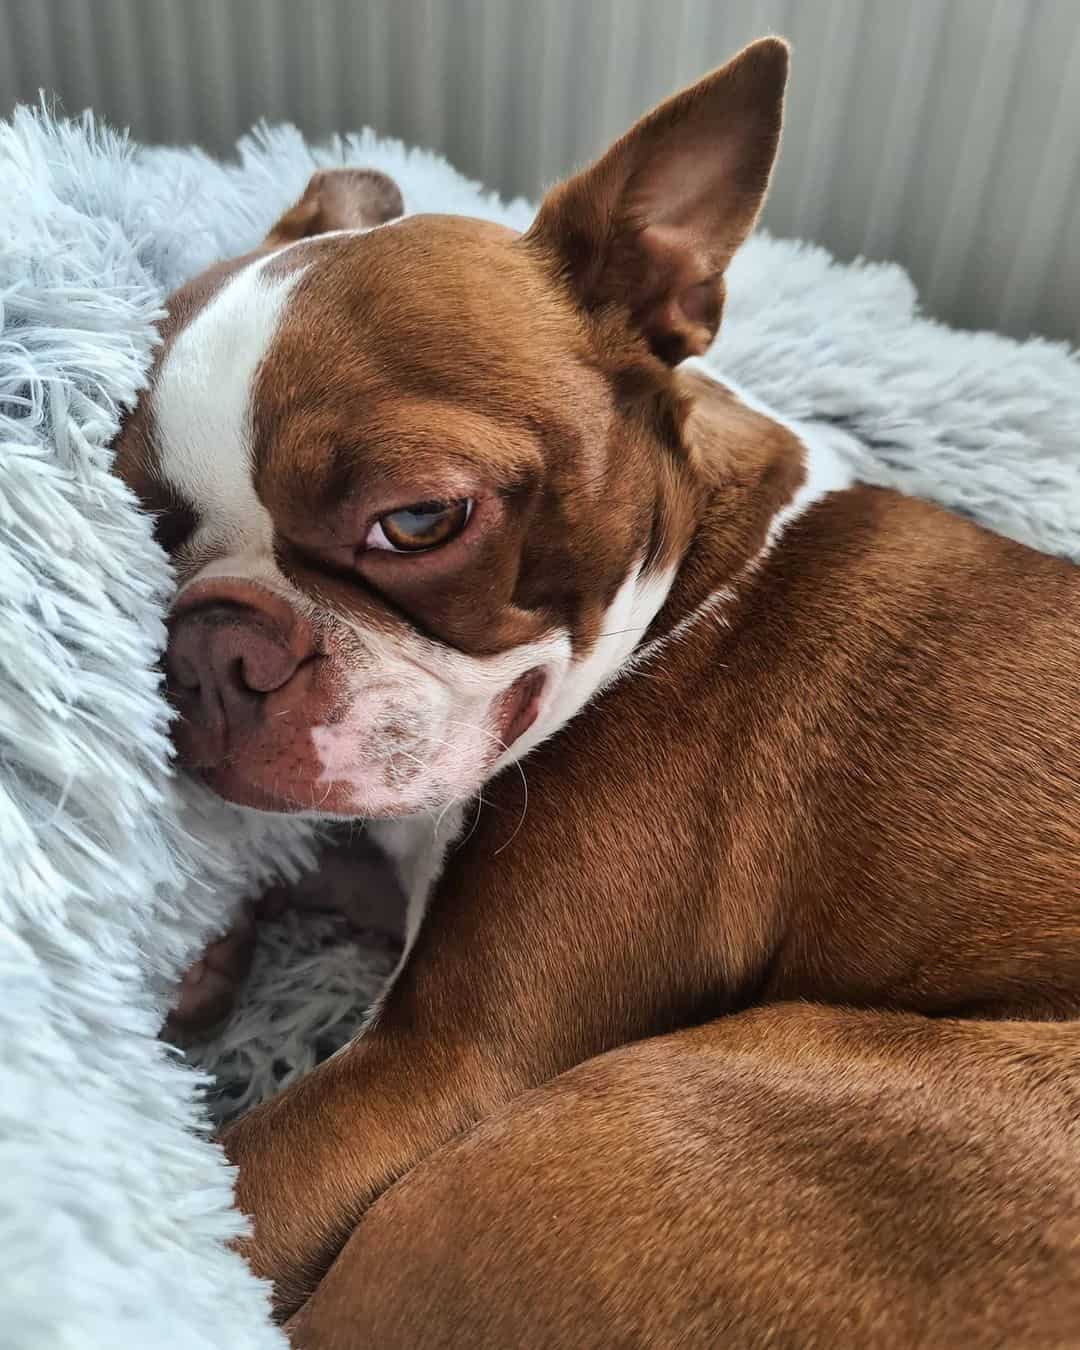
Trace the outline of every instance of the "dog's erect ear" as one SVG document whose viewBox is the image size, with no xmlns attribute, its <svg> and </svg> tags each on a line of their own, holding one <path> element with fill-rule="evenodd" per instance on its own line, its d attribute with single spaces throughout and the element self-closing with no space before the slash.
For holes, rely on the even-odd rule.
<svg viewBox="0 0 1080 1350">
<path fill-rule="evenodd" d="M 377 170 L 342 168 L 317 171 L 311 178 L 303 195 L 276 223 L 262 244 L 262 249 L 269 249 L 334 230 L 371 228 L 404 214 L 404 204 L 400 191 L 391 178 Z"/>
<path fill-rule="evenodd" d="M 774 37 L 752 43 L 726 65 L 665 102 L 643 118 L 590 167 L 551 190 L 525 240 L 554 255 L 555 264 L 589 311 L 611 304 L 624 307 L 656 355 L 670 364 L 705 350 L 717 330 L 724 296 L 722 274 L 733 254 L 751 230 L 762 205 L 779 142 L 788 60 L 788 44 Z"/>
</svg>

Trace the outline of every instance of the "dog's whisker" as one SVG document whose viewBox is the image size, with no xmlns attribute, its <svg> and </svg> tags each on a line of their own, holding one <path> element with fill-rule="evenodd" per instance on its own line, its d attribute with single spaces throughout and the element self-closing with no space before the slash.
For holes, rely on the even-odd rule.
<svg viewBox="0 0 1080 1350">
<path fill-rule="evenodd" d="M 462 727 L 467 730 L 477 732 L 495 741 L 502 750 L 509 750 L 509 745 L 495 733 L 489 729 L 482 726 L 453 719 L 447 719 L 445 725 Z"/>
<path fill-rule="evenodd" d="M 463 799 L 459 798 L 451 798 L 445 805 L 439 813 L 435 823 L 435 832 L 436 838 L 447 814 L 453 806 Z"/>
<path fill-rule="evenodd" d="M 471 838 L 477 829 L 484 804 L 482 784 L 477 793 L 477 805 L 473 820 L 469 830 L 457 846 L 459 848 L 463 847 Z"/>
<path fill-rule="evenodd" d="M 640 626 L 632 627 L 619 630 L 604 631 L 596 635 L 596 639 L 611 637 L 636 633 L 642 633 L 646 631 L 650 625 L 642 625 Z"/>
<path fill-rule="evenodd" d="M 519 772 L 523 786 L 524 798 L 520 818 L 514 830 L 508 839 L 495 851 L 493 856 L 496 856 L 509 846 L 520 831 L 524 823 L 527 814 L 529 798 L 528 785 L 523 766 L 519 760 L 514 762 Z"/>
<path fill-rule="evenodd" d="M 519 820 L 509 838 L 492 853 L 496 856 L 509 846 L 522 828 L 527 814 L 529 798 L 528 784 L 523 765 L 520 760 L 515 760 L 514 765 L 520 776 L 523 787 L 523 803 Z M 449 718 L 446 724 L 460 726 L 467 730 L 477 732 L 490 738 L 505 752 L 511 748 L 503 739 L 487 728 Z M 466 838 L 470 838 L 475 831 L 478 823 L 481 809 L 484 804 L 481 790 L 479 804 L 475 821 Z"/>
</svg>

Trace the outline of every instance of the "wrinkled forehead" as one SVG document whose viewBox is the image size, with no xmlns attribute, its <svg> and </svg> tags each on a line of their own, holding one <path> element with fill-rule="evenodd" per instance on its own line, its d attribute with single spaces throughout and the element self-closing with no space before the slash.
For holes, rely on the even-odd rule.
<svg viewBox="0 0 1080 1350">
<path fill-rule="evenodd" d="M 216 269 L 173 297 L 150 402 L 161 475 L 202 516 L 211 510 L 224 531 L 233 532 L 225 518 L 232 508 L 250 528 L 253 492 L 310 500 L 342 489 L 342 476 L 362 463 L 375 478 L 396 474 L 435 453 L 475 468 L 512 474 L 515 448 L 527 447 L 539 421 L 559 417 L 581 394 L 581 374 L 560 378 L 561 356 L 571 362 L 584 343 L 576 313 L 511 231 L 479 220 L 417 215 L 366 231 L 327 234 Z"/>
</svg>

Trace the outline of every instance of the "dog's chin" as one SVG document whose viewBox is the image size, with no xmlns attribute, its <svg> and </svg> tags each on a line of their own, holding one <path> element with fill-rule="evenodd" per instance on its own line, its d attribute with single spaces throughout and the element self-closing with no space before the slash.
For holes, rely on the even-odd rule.
<svg viewBox="0 0 1080 1350">
<path fill-rule="evenodd" d="M 394 756 L 365 764 L 362 772 L 334 773 L 314 752 L 310 727 L 298 738 L 295 726 L 279 739 L 259 735 L 231 748 L 224 758 L 219 743 L 202 728 L 183 719 L 174 724 L 173 735 L 179 765 L 224 801 L 257 812 L 327 818 L 392 818 L 440 808 L 458 792 L 416 773 L 410 757 L 404 758 L 406 772 L 394 772 Z"/>
<path fill-rule="evenodd" d="M 223 800 L 246 809 L 268 814 L 300 816 L 319 819 L 386 820 L 439 812 L 455 802 L 473 797 L 483 784 L 483 775 L 473 784 L 463 783 L 448 789 L 444 784 L 419 785 L 411 783 L 409 792 L 399 794 L 390 789 L 373 786 L 368 790 L 356 782 L 292 781 L 286 793 L 275 781 L 269 786 L 244 773 L 242 764 L 233 763 L 225 766 L 192 768 L 191 773 Z"/>
<path fill-rule="evenodd" d="M 297 783 L 288 794 L 244 774 L 242 766 L 230 765 L 216 767 L 199 766 L 188 769 L 191 775 L 202 782 L 216 795 L 225 801 L 249 809 L 271 814 L 356 815 L 357 811 L 336 811 L 327 797 L 325 786 L 306 791 Z"/>
<path fill-rule="evenodd" d="M 193 776 L 200 780 L 217 796 L 228 803 L 266 814 L 303 816 L 315 818 L 356 819 L 392 818 L 416 814 L 420 807 L 411 802 L 382 799 L 366 801 L 357 796 L 354 785 L 346 783 L 294 783 L 286 793 L 275 786 L 269 787 L 244 775 L 242 767 L 227 766 L 216 768 L 201 767 L 191 770 Z"/>
</svg>

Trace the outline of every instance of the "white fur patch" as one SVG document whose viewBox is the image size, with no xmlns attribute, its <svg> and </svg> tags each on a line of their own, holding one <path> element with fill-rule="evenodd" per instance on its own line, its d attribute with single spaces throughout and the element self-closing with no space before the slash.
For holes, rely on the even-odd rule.
<svg viewBox="0 0 1080 1350">
<path fill-rule="evenodd" d="M 644 646 L 625 664 L 624 673 L 629 674 L 643 666 L 680 641 L 700 622 L 706 618 L 711 618 L 721 627 L 729 627 L 728 611 L 735 603 L 738 592 L 737 587 L 744 574 L 750 571 L 748 567 L 741 570 L 732 583 L 720 587 L 713 591 L 694 609 L 680 620 L 668 631 Z"/>
<path fill-rule="evenodd" d="M 255 376 L 274 338 L 286 304 L 303 269 L 280 276 L 265 276 L 264 267 L 278 256 L 274 253 L 234 275 L 195 318 L 177 335 L 155 379 L 153 409 L 160 448 L 161 476 L 198 509 L 199 525 L 194 542 L 214 548 L 241 553 L 269 560 L 273 535 L 271 518 L 256 496 L 252 475 L 252 393 Z M 229 575 L 238 574 L 230 564 Z"/>
<path fill-rule="evenodd" d="M 750 394 L 725 381 L 728 388 L 750 407 L 788 429 L 801 443 L 804 453 L 805 479 L 788 504 L 777 513 L 769 527 L 763 548 L 755 561 L 758 565 L 777 544 L 788 525 L 803 515 L 813 505 L 832 493 L 845 490 L 853 485 L 855 478 L 852 464 L 861 453 L 853 437 L 841 429 L 825 423 L 796 422 L 778 415 Z"/>
<path fill-rule="evenodd" d="M 496 768 L 500 768 L 519 759 L 566 724 L 601 690 L 617 676 L 635 649 L 667 598 L 675 575 L 676 568 L 643 575 L 639 564 L 629 574 L 606 611 L 597 637 L 588 654 L 578 662 L 567 661 L 555 678 L 549 679 L 535 723 L 500 760 Z"/>
<path fill-rule="evenodd" d="M 342 707 L 334 720 L 312 729 L 312 743 L 329 793 L 335 783 L 348 785 L 356 815 L 372 816 L 400 815 L 438 810 L 452 801 L 471 798 L 490 775 L 504 747 L 495 728 L 498 701 L 516 680 L 533 669 L 558 670 L 568 659 L 569 640 L 560 632 L 491 657 L 471 657 L 406 629 L 390 634 L 356 624 L 346 615 L 337 615 L 334 627 L 345 635 L 334 646 L 344 685 Z"/>
<path fill-rule="evenodd" d="M 805 480 L 787 505 L 778 512 L 769 526 L 765 543 L 755 562 L 758 566 L 774 547 L 789 524 L 800 517 L 814 504 L 832 493 L 850 488 L 855 480 L 852 464 L 861 454 L 854 438 L 842 430 L 825 423 L 796 422 L 777 413 L 751 393 L 726 378 L 720 379 L 697 361 L 692 364 L 699 374 L 720 383 L 748 407 L 787 429 L 800 441 L 804 452 Z"/>
<path fill-rule="evenodd" d="M 401 954 L 393 970 L 369 1007 L 357 1034 L 363 1034 L 378 1020 L 390 992 L 407 963 L 424 918 L 434 885 L 441 873 L 449 845 L 459 835 L 465 812 L 464 804 L 457 804 L 438 813 L 367 822 L 367 833 L 392 862 L 407 900 L 404 937 Z M 344 1045 L 336 1053 L 348 1048 Z"/>
<path fill-rule="evenodd" d="M 367 827 L 370 837 L 386 854 L 393 864 L 407 901 L 403 950 L 398 964 L 391 976 L 391 983 L 405 963 L 420 929 L 432 889 L 442 870 L 448 846 L 459 836 L 466 811 L 465 804 L 459 803 L 437 813 L 370 822 Z"/>
</svg>

